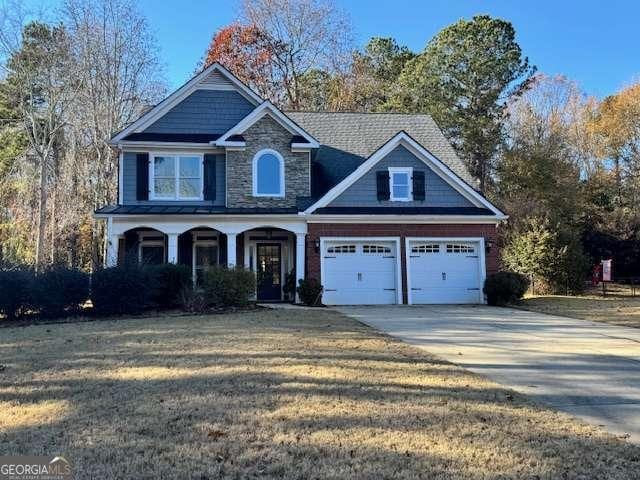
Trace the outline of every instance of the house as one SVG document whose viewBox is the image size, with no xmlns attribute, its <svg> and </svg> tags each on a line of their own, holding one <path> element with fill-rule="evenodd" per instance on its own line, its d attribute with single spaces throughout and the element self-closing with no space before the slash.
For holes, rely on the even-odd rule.
<svg viewBox="0 0 640 480">
<path fill-rule="evenodd" d="M 498 253 L 495 245 L 496 225 L 507 217 L 473 188 L 473 179 L 430 116 L 406 114 L 283 112 L 250 90 L 221 65 L 214 63 L 113 137 L 110 143 L 119 150 L 119 203 L 98 209 L 95 216 L 107 222 L 108 242 L 107 265 L 128 261 L 153 263 L 176 262 L 190 266 L 196 283 L 207 268 L 215 264 L 242 265 L 258 273 L 257 300 L 276 301 L 285 299 L 282 287 L 288 272 L 295 272 L 295 279 L 316 277 L 323 284 L 325 304 L 483 303 L 483 278 L 498 268 Z"/>
</svg>

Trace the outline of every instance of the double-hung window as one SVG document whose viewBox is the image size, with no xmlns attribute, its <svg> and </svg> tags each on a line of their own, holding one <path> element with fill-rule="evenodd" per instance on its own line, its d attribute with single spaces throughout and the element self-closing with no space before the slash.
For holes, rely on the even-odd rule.
<svg viewBox="0 0 640 480">
<path fill-rule="evenodd" d="M 412 201 L 412 167 L 389 167 L 390 197 L 390 201 Z"/>
<path fill-rule="evenodd" d="M 174 200 L 203 200 L 203 156 L 197 155 L 153 154 L 150 171 L 151 199 Z"/>
</svg>

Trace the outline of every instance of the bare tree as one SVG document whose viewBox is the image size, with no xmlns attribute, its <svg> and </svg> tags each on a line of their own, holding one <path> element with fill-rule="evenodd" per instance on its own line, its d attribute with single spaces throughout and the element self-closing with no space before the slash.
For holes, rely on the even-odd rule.
<svg viewBox="0 0 640 480">
<path fill-rule="evenodd" d="M 70 151 L 74 157 L 75 174 L 87 184 L 82 195 L 86 203 L 83 207 L 87 213 L 95 208 L 117 201 L 117 187 L 118 156 L 108 143 L 112 135 L 136 118 L 144 109 L 164 95 L 166 89 L 157 46 L 146 20 L 139 12 L 134 2 L 127 0 L 67 0 L 62 11 L 72 39 L 74 57 L 78 63 L 82 81 L 82 89 L 74 106 L 72 130 L 70 134 Z M 97 224 L 93 230 L 93 261 L 95 266 L 99 261 L 100 252 L 104 249 L 104 233 Z"/>
<path fill-rule="evenodd" d="M 24 27 L 20 48 L 11 54 L 7 63 L 7 84 L 28 140 L 29 148 L 29 157 L 37 164 L 38 186 L 35 256 L 36 269 L 43 265 L 46 228 L 47 204 L 51 179 L 56 171 L 55 166 L 61 151 L 63 129 L 66 125 L 68 112 L 78 88 L 77 76 L 74 70 L 74 64 L 71 60 L 69 38 L 63 26 L 49 26 L 43 23 L 33 22 Z"/>
<path fill-rule="evenodd" d="M 344 70 L 351 58 L 351 28 L 345 13 L 340 10 L 329 0 L 243 0 L 241 14 L 245 23 L 252 25 L 265 34 L 272 57 L 274 76 L 283 87 L 284 101 L 289 108 L 298 108 L 301 102 L 301 78 L 312 69 L 320 69 L 331 73 Z"/>
</svg>

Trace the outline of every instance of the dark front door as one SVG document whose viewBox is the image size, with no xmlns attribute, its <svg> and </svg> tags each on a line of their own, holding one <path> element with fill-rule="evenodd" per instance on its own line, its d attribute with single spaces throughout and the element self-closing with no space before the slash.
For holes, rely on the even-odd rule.
<svg viewBox="0 0 640 480">
<path fill-rule="evenodd" d="M 277 244 L 258 243 L 257 246 L 257 296 L 258 300 L 268 301 L 281 300 L 281 246 Z"/>
</svg>

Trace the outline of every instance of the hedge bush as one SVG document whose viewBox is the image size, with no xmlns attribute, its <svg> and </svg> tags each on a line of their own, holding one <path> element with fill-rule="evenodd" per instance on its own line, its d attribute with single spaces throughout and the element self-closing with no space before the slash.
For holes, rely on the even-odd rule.
<svg viewBox="0 0 640 480">
<path fill-rule="evenodd" d="M 90 284 L 89 275 L 82 271 L 61 265 L 53 265 L 46 268 L 35 276 L 32 293 L 32 305 L 34 309 L 39 311 L 41 316 L 48 317 L 58 317 L 78 312 L 83 304 L 89 299 Z"/>
<path fill-rule="evenodd" d="M 8 267 L 0 271 L 0 313 L 4 314 L 10 320 L 14 319 L 30 308 L 32 301 L 32 292 L 35 279 L 33 270 L 26 267 Z"/>
<path fill-rule="evenodd" d="M 174 307 L 181 304 L 181 296 L 184 290 L 193 288 L 191 270 L 186 265 L 170 264 L 155 265 L 142 267 L 146 270 L 150 280 L 150 299 L 157 307 L 166 308 Z"/>
<path fill-rule="evenodd" d="M 221 306 L 243 306 L 249 304 L 256 291 L 256 277 L 254 273 L 239 266 L 231 268 L 220 266 L 216 266 L 208 269 L 204 276 L 203 289 L 206 298 L 210 305 Z"/>
<path fill-rule="evenodd" d="M 311 278 L 309 279 L 303 279 L 299 280 L 299 284 L 297 291 L 301 301 L 306 305 L 311 306 L 318 306 L 322 304 L 322 297 L 323 287 L 318 280 Z"/>
<path fill-rule="evenodd" d="M 151 278 L 147 269 L 136 266 L 127 265 L 100 269 L 93 273 L 91 285 L 91 298 L 96 314 L 122 314 L 139 313 L 150 305 L 152 296 Z"/>
<path fill-rule="evenodd" d="M 525 276 L 521 274 L 513 272 L 500 272 L 490 275 L 486 278 L 483 290 L 487 297 L 487 301 L 489 305 L 503 305 L 516 302 L 521 299 L 529 287 L 529 279 Z"/>
</svg>

